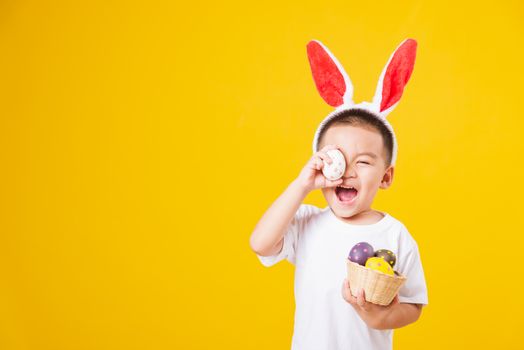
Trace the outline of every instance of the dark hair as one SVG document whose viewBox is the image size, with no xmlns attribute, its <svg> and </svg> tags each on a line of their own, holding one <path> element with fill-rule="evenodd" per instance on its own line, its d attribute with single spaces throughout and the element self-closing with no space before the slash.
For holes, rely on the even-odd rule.
<svg viewBox="0 0 524 350">
<path fill-rule="evenodd" d="M 393 149 L 393 136 L 391 132 L 384 123 L 379 120 L 375 115 L 368 111 L 356 108 L 357 109 L 344 110 L 340 112 L 327 122 L 319 133 L 318 142 L 318 147 L 321 144 L 323 136 L 330 127 L 336 125 L 348 125 L 365 128 L 365 129 L 377 131 L 381 134 L 383 140 L 384 148 L 386 151 L 386 168 L 391 165 Z"/>
</svg>

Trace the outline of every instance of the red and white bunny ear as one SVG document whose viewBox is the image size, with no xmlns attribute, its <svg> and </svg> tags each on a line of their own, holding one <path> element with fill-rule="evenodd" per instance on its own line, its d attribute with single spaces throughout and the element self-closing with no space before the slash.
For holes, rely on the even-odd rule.
<svg viewBox="0 0 524 350">
<path fill-rule="evenodd" d="M 406 39 L 399 45 L 389 59 L 380 76 L 374 98 L 373 103 L 383 117 L 393 110 L 400 99 L 404 89 L 408 82 L 414 67 L 417 45 L 416 41 L 412 39 Z"/>
<path fill-rule="evenodd" d="M 311 40 L 307 45 L 307 53 L 313 77 L 318 91 L 323 99 L 330 105 L 334 107 L 338 107 L 344 104 L 352 105 L 353 87 L 351 82 L 348 76 L 339 62 L 335 57 L 323 44 L 316 40 Z"/>
</svg>

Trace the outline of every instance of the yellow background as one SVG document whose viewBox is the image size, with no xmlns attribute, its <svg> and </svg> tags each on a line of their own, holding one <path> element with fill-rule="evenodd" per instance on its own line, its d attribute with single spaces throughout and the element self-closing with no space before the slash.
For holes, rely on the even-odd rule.
<svg viewBox="0 0 524 350">
<path fill-rule="evenodd" d="M 393 187 L 379 193 L 373 205 L 403 221 L 418 242 L 427 279 L 430 303 L 417 323 L 395 330 L 394 349 L 515 349 L 521 345 L 522 297 L 522 158 L 523 3 L 500 1 L 488 8 L 481 2 L 438 1 L 372 2 L 368 1 L 288 2 L 279 1 L 186 3 L 146 1 L 4 1 L 0 2 L 0 277 L 0 349 L 289 349 L 293 323 L 293 266 L 285 261 L 267 270 L 249 249 L 248 239 L 260 216 L 297 175 L 311 155 L 311 139 L 320 120 L 332 110 L 316 93 L 306 56 L 306 43 L 311 39 L 322 40 L 341 61 L 355 84 L 355 101 L 371 100 L 379 74 L 394 48 L 407 36 L 419 42 L 416 67 L 401 102 L 389 117 L 399 140 L 399 155 Z M 304 202 L 325 207 L 321 192 L 316 190 Z"/>
</svg>

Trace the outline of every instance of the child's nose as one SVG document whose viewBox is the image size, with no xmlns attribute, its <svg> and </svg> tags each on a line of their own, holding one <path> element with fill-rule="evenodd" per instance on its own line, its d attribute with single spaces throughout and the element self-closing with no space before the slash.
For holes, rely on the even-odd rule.
<svg viewBox="0 0 524 350">
<path fill-rule="evenodd" d="M 350 165 L 351 164 L 346 164 L 346 168 L 344 173 L 344 177 L 356 177 L 357 174 L 354 166 Z"/>
</svg>

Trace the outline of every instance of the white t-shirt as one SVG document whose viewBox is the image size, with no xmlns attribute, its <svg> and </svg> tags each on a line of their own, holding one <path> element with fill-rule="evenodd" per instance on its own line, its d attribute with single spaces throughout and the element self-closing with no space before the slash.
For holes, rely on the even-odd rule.
<svg viewBox="0 0 524 350">
<path fill-rule="evenodd" d="M 399 302 L 406 303 L 428 304 L 427 291 L 423 269 L 417 244 L 403 224 L 387 213 L 381 220 L 373 224 L 365 225 L 349 224 L 336 217 L 329 206 L 323 209 L 307 204 L 301 204 L 284 235 L 284 243 L 281 252 L 273 256 L 258 256 L 262 264 L 269 267 L 284 259 L 295 265 L 295 277 L 294 290 L 296 307 L 291 350 L 383 350 L 392 349 L 393 330 L 377 330 L 368 327 L 350 304 L 343 299 L 342 292 L 343 279 L 347 277 L 347 259 L 350 249 L 357 243 L 364 241 L 372 245 L 375 250 L 388 249 L 395 253 L 397 260 L 394 269 L 406 276 L 407 280 L 399 291 Z"/>
</svg>

